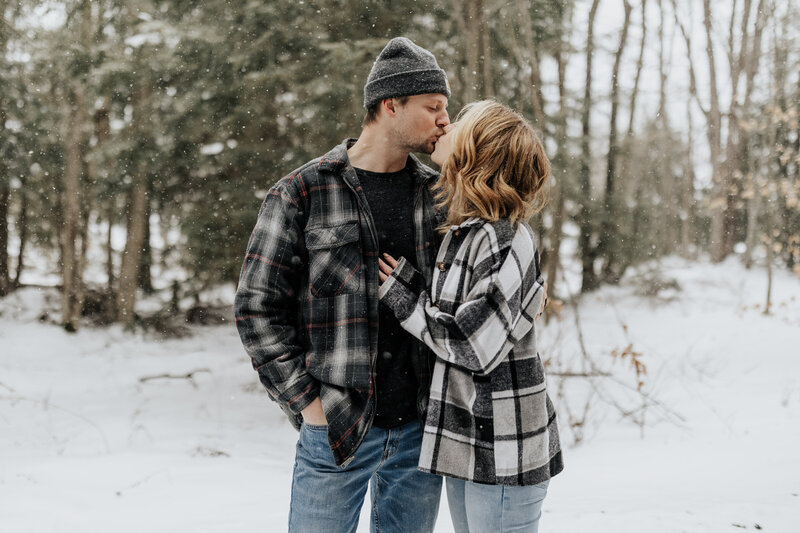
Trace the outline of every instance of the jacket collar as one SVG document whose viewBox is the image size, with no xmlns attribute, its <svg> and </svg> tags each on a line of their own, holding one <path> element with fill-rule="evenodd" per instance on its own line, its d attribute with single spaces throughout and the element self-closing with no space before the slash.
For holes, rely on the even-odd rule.
<svg viewBox="0 0 800 533">
<path fill-rule="evenodd" d="M 458 224 L 449 226 L 451 230 L 461 229 L 484 224 L 486 222 L 484 219 L 477 217 L 471 217 Z"/>
<path fill-rule="evenodd" d="M 358 140 L 354 138 L 348 138 L 324 155 L 323 155 L 318 164 L 318 171 L 345 172 L 353 168 L 348 157 L 347 150 Z M 407 167 L 413 176 L 416 184 L 418 184 L 429 181 L 437 176 L 436 172 L 422 164 L 416 156 L 409 154 Z"/>
</svg>

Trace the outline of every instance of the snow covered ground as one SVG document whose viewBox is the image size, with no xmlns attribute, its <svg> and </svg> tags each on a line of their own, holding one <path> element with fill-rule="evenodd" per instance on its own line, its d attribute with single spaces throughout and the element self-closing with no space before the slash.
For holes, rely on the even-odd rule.
<svg viewBox="0 0 800 533">
<path fill-rule="evenodd" d="M 775 272 L 773 314 L 762 315 L 767 275 L 762 270 L 745 271 L 734 258 L 720 266 L 669 259 L 660 263 L 661 276 L 675 281 L 653 296 L 644 296 L 646 272 L 633 273 L 619 287 L 603 289 L 585 298 L 580 305 L 580 329 L 593 366 L 581 357 L 575 317 L 570 307 L 544 328 L 541 339 L 553 372 L 609 372 L 609 377 L 551 379 L 552 393 L 560 411 L 566 468 L 551 484 L 540 529 L 544 532 L 645 533 L 762 531 L 796 533 L 800 526 L 800 280 L 785 271 Z M 0 532 L 284 532 L 296 433 L 262 391 L 241 347 L 233 324 L 193 329 L 190 338 L 163 340 L 147 334 L 86 327 L 74 336 L 38 319 L 43 310 L 58 308 L 52 291 L 28 288 L 0 300 Z M 646 368 L 642 388 L 652 405 L 641 411 L 631 359 L 618 356 L 627 347 Z M 452 531 L 444 499 L 436 531 Z M 568 422 L 581 420 L 584 411 L 586 421 L 570 430 Z M 632 412 L 625 417 L 613 403 Z"/>
</svg>

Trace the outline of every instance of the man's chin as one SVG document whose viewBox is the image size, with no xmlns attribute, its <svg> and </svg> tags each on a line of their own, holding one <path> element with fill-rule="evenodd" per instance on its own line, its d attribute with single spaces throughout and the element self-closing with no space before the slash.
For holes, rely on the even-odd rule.
<svg viewBox="0 0 800 533">
<path fill-rule="evenodd" d="M 417 153 L 421 153 L 429 155 L 434 151 L 435 147 L 435 141 L 429 141 L 416 144 L 408 144 L 407 149 L 411 152 Z"/>
<path fill-rule="evenodd" d="M 415 151 L 416 152 L 423 153 L 428 155 L 432 154 L 435 149 L 435 143 L 433 142 L 427 142 L 429 143 L 423 145 L 419 145 Z"/>
</svg>

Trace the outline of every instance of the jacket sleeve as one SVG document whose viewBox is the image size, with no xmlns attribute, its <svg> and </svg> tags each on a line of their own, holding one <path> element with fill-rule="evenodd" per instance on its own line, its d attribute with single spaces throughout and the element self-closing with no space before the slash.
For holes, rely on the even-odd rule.
<svg viewBox="0 0 800 533">
<path fill-rule="evenodd" d="M 451 314 L 441 311 L 431 299 L 428 291 L 415 291 L 413 279 L 420 274 L 403 258 L 380 290 L 381 301 L 392 309 L 404 328 L 431 348 L 438 358 L 477 374 L 488 374 L 505 358 L 516 343 L 533 327 L 534 317 L 543 297 L 542 281 L 536 262 L 535 247 L 512 247 L 506 261 L 496 260 L 497 254 L 493 252 L 490 238 L 476 239 L 472 279 L 465 298 Z"/>
<path fill-rule="evenodd" d="M 292 194 L 289 180 L 284 179 L 269 191 L 263 203 L 254 229 L 250 238 L 236 294 L 234 308 L 237 327 L 243 344 L 262 383 L 273 400 L 279 403 L 284 410 L 297 415 L 319 395 L 319 383 L 306 371 L 305 350 L 300 338 L 297 318 L 298 293 L 302 279 L 304 249 L 301 206 Z"/>
</svg>

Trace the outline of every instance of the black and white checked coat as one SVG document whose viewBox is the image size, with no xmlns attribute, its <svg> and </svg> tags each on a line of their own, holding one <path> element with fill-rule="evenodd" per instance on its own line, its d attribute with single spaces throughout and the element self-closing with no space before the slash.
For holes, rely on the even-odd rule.
<svg viewBox="0 0 800 533">
<path fill-rule="evenodd" d="M 437 360 L 434 368 L 419 467 L 430 472 L 480 483 L 506 485 L 530 485 L 540 483 L 561 471 L 563 467 L 555 411 L 546 391 L 544 370 L 537 351 L 534 319 L 541 305 L 544 292 L 533 233 L 526 223 L 513 228 L 506 218 L 494 223 L 473 217 L 448 231 L 439 249 L 430 290 L 418 291 L 420 274 L 403 258 L 379 291 L 381 301 L 393 310 L 405 329 L 421 340 L 435 352 Z"/>
</svg>

